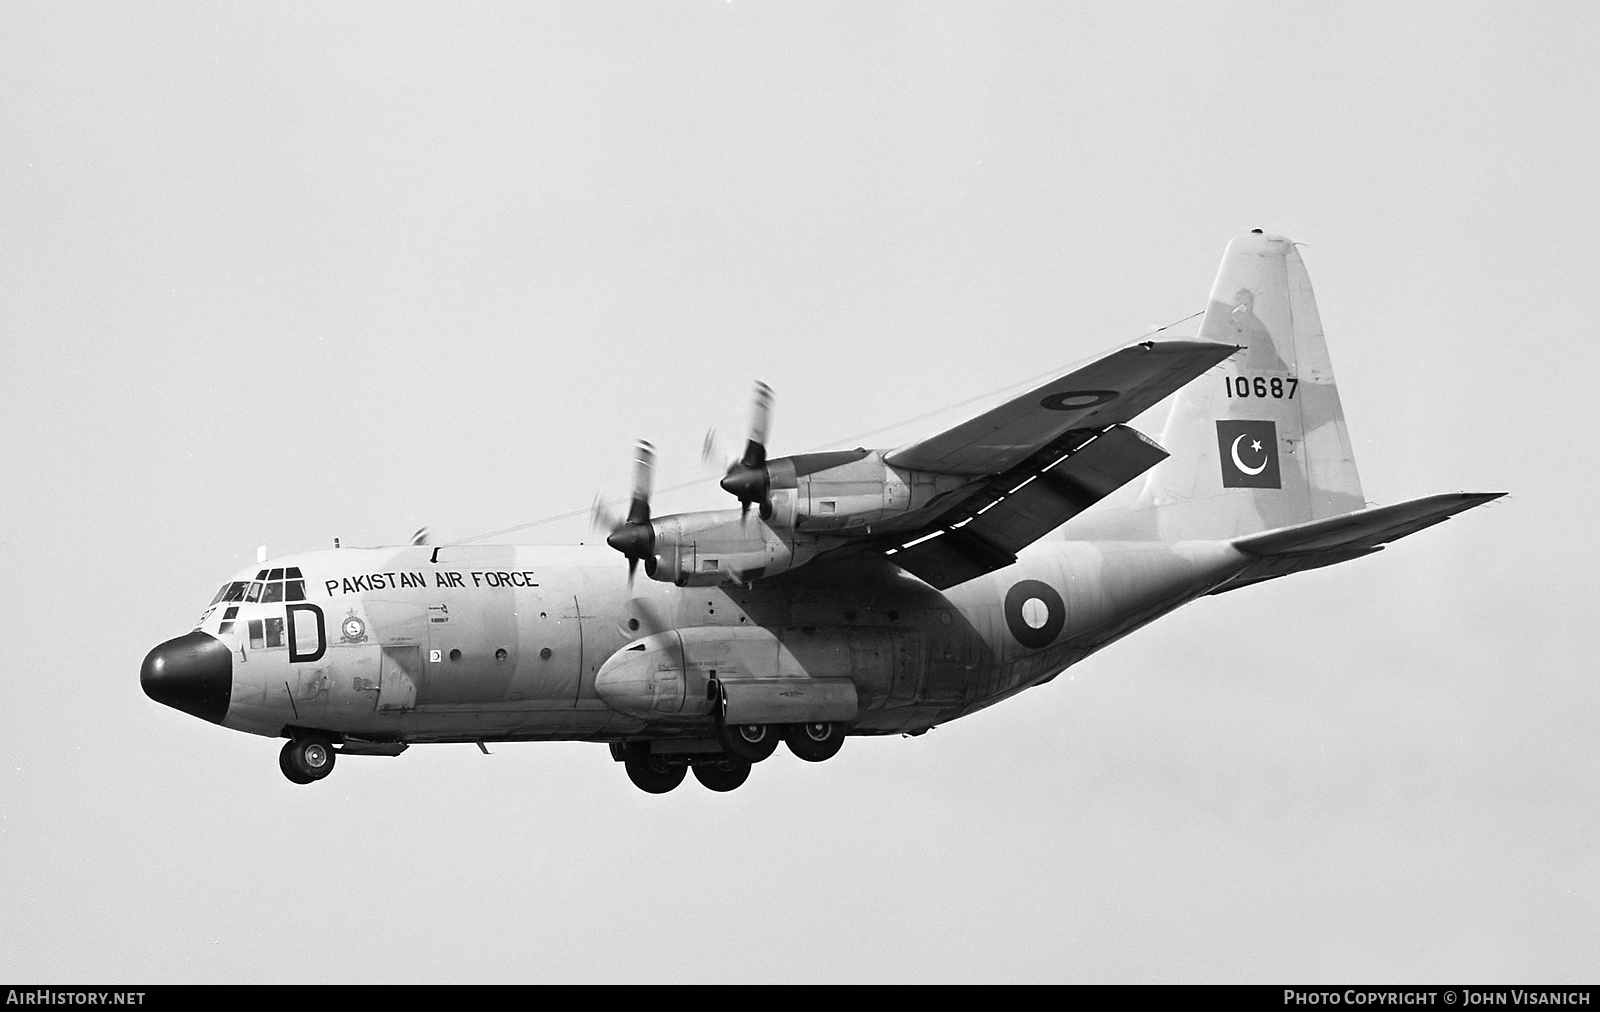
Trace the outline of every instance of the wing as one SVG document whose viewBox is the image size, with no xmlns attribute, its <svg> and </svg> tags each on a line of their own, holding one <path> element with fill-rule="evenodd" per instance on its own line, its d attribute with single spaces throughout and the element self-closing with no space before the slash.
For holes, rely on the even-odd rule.
<svg viewBox="0 0 1600 1012">
<path fill-rule="evenodd" d="M 890 560 L 941 591 L 1016 561 L 1016 553 L 1167 457 L 1167 452 L 1136 430 L 1119 424 L 1099 433 L 1076 431 L 1082 440 L 1063 457 L 1053 449 L 1044 455 L 1042 465 L 1020 468 L 981 486 L 975 496 L 970 496 L 926 526 L 910 540 L 884 549 Z"/>
<path fill-rule="evenodd" d="M 891 561 L 941 590 L 1013 563 L 1019 551 L 1158 463 L 1168 452 L 1125 423 L 1236 351 L 1236 346 L 1200 341 L 1150 342 L 1119 350 L 934 437 L 901 447 L 886 457 L 892 465 L 938 472 L 989 476 L 914 532 L 878 544 Z"/>
<path fill-rule="evenodd" d="M 1198 340 L 1147 342 L 1120 349 L 934 436 L 907 444 L 885 456 L 894 467 L 956 475 L 996 475 L 1011 471 L 1047 445 L 1073 430 L 1099 430 L 1128 421 L 1240 349 L 1233 345 Z"/>
</svg>

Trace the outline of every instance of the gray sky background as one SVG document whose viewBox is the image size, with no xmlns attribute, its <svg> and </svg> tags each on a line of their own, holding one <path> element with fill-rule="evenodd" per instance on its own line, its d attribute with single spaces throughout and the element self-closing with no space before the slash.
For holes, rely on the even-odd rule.
<svg viewBox="0 0 1600 1012">
<path fill-rule="evenodd" d="M 0 11 L 0 615 L 0 977 L 45 981 L 1593 981 L 1600 973 L 1600 695 L 1594 676 L 1596 455 L 1597 7 L 1584 4 L 716 4 L 6 4 Z M 393 760 L 352 758 L 310 790 L 282 779 L 274 741 L 224 731 L 146 700 L 136 678 L 145 651 L 188 629 L 216 587 L 264 542 L 274 551 L 402 541 L 424 522 L 446 541 L 586 507 L 595 492 L 625 489 L 630 440 L 647 435 L 661 448 L 660 485 L 695 479 L 706 425 L 737 433 L 753 378 L 777 387 L 774 452 L 810 450 L 1086 357 L 1201 309 L 1226 241 L 1253 226 L 1298 238 L 1316 288 L 1367 495 L 1378 503 L 1456 489 L 1509 489 L 1514 497 L 1351 564 L 1197 602 L 1018 699 L 915 739 L 858 740 L 818 767 L 777 757 L 734 794 L 643 795 L 597 745 L 431 746 Z M 517 540 L 567 542 L 589 536 L 580 520 L 520 531 Z M 658 509 L 726 505 L 709 483 L 658 502 Z M 959 412 L 876 438 L 887 445 L 958 419 Z"/>
</svg>

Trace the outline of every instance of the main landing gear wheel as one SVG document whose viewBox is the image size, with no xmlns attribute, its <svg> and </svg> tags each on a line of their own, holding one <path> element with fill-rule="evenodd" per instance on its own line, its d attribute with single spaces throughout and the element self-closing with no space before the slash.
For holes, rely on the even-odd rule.
<svg viewBox="0 0 1600 1012">
<path fill-rule="evenodd" d="M 313 778 L 303 774 L 297 769 L 291 758 L 291 752 L 295 746 L 294 741 L 287 742 L 280 752 L 279 761 L 280 769 L 285 777 L 293 783 L 302 785 L 311 783 Z"/>
<path fill-rule="evenodd" d="M 739 759 L 729 758 L 720 761 L 696 763 L 693 767 L 693 772 L 697 780 L 708 789 L 717 792 L 729 792 L 741 786 L 748 778 L 752 768 L 751 763 Z"/>
<path fill-rule="evenodd" d="M 752 724 L 723 724 L 718 727 L 717 737 L 725 753 L 734 758 L 750 763 L 757 763 L 771 756 L 780 741 L 780 729 L 775 725 Z"/>
<path fill-rule="evenodd" d="M 324 778 L 332 772 L 336 754 L 333 749 L 331 740 L 326 735 L 311 735 L 290 739 L 280 752 L 280 769 L 291 782 L 298 784 L 307 784 Z"/>
<path fill-rule="evenodd" d="M 789 726 L 784 737 L 791 752 L 801 759 L 810 762 L 822 762 L 836 755 L 842 746 L 845 735 L 844 726 L 834 723 L 808 723 Z"/>
<path fill-rule="evenodd" d="M 671 763 L 664 757 L 651 754 L 647 743 L 630 743 L 627 747 L 624 759 L 624 766 L 631 781 L 639 788 L 647 793 L 662 794 L 669 792 L 681 784 L 687 772 L 684 765 Z"/>
</svg>

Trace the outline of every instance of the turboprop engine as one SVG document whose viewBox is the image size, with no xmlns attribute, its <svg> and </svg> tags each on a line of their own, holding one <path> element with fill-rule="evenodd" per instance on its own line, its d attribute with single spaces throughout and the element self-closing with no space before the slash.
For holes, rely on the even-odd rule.
<svg viewBox="0 0 1600 1012">
<path fill-rule="evenodd" d="M 682 586 L 715 584 L 725 582 L 748 583 L 759 577 L 775 575 L 808 561 L 820 550 L 814 538 L 796 542 L 793 536 L 792 507 L 788 498 L 778 496 L 771 517 L 764 520 L 733 509 L 669 515 L 652 521 L 651 553 L 645 560 L 646 573 L 653 579 Z"/>
<path fill-rule="evenodd" d="M 740 509 L 693 512 L 653 518 L 650 508 L 654 463 L 654 447 L 642 440 L 636 445 L 633 489 L 626 519 L 608 516 L 598 500 L 594 511 L 594 525 L 608 529 L 607 543 L 628 558 L 630 579 L 641 561 L 648 577 L 680 586 L 744 583 L 792 569 L 849 539 L 914 527 L 918 513 L 946 493 L 961 490 L 971 479 L 894 467 L 885 460 L 884 451 L 863 449 L 810 453 L 767 459 L 765 443 L 770 425 L 773 399 L 771 388 L 757 383 L 750 435 L 741 458 L 730 463 L 720 485 L 740 501 Z"/>
<path fill-rule="evenodd" d="M 768 459 L 766 449 L 775 398 L 769 385 L 757 382 L 753 399 L 750 432 L 742 456 L 730 463 L 719 485 L 741 502 L 741 513 L 756 505 L 762 518 L 782 522 L 778 504 L 791 489 L 792 531 L 801 532 L 859 534 L 872 525 L 892 521 L 925 506 L 938 495 L 964 485 L 960 479 L 892 467 L 884 460 L 884 451 L 861 449 L 808 453 Z M 714 436 L 708 433 L 707 456 Z"/>
<path fill-rule="evenodd" d="M 647 441 L 636 445 L 633 489 L 628 515 L 620 520 L 607 515 L 603 504 L 596 501 L 593 520 L 597 527 L 609 528 L 607 543 L 628 558 L 630 582 L 641 561 L 648 577 L 680 586 L 720 584 L 726 582 L 748 583 L 756 578 L 783 572 L 812 558 L 822 547 L 813 538 L 797 543 L 794 534 L 793 492 L 776 496 L 776 505 L 765 508 L 766 517 L 751 516 L 748 509 L 701 511 L 652 518 L 649 502 L 653 485 L 654 449 Z"/>
<path fill-rule="evenodd" d="M 960 489 L 968 483 L 964 478 L 892 467 L 884 459 L 884 451 L 861 449 L 804 454 L 773 459 L 766 467 L 775 503 L 781 492 L 792 489 L 793 526 L 797 533 L 863 535 L 873 526 L 891 525 L 928 506 L 940 495 Z"/>
</svg>

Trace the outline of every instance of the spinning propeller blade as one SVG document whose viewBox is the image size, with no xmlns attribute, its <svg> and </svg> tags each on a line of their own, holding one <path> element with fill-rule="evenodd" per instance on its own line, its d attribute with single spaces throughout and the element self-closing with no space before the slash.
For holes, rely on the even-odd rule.
<svg viewBox="0 0 1600 1012">
<path fill-rule="evenodd" d="M 633 485 L 628 513 L 625 519 L 613 524 L 606 540 L 608 545 L 620 552 L 628 559 L 630 588 L 638 563 L 643 560 L 647 562 L 647 573 L 651 568 L 650 560 L 653 555 L 655 535 L 651 524 L 650 499 L 653 488 L 655 452 L 653 445 L 642 439 L 637 442 L 634 452 Z M 594 512 L 596 522 L 603 515 L 609 516 L 603 505 L 597 501 Z"/>
<path fill-rule="evenodd" d="M 750 434 L 742 457 L 730 466 L 720 484 L 722 488 L 737 497 L 741 504 L 741 516 L 747 515 L 750 504 L 758 504 L 762 518 L 770 517 L 772 510 L 769 499 L 770 479 L 766 466 L 767 457 L 766 446 L 770 428 L 775 398 L 772 389 L 763 382 L 758 381 L 755 386 L 751 417 Z"/>
</svg>

